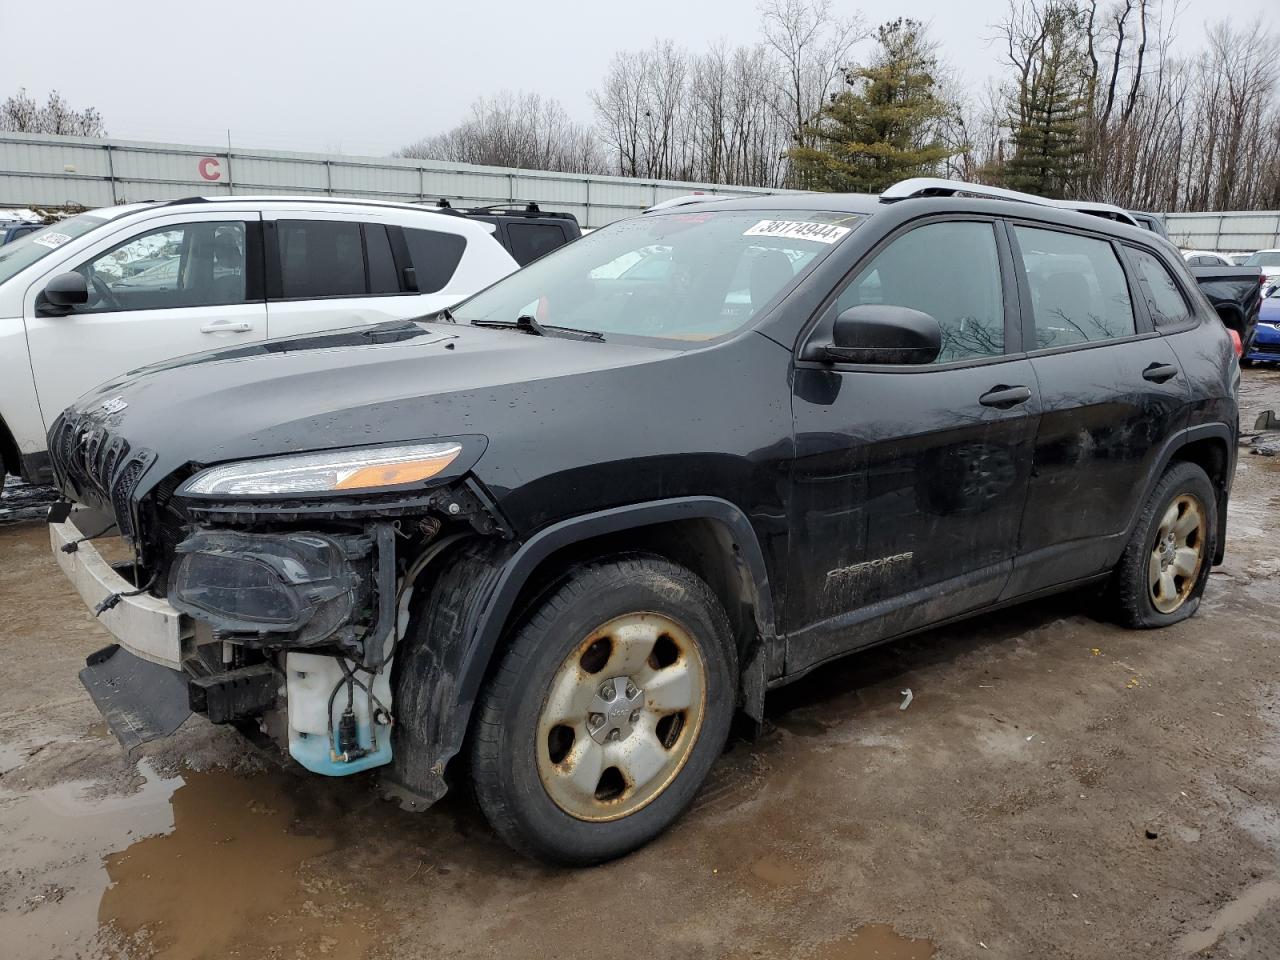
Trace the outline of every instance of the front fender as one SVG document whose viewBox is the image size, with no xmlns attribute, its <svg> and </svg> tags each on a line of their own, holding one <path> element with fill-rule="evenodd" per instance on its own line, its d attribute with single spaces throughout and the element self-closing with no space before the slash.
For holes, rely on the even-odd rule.
<svg viewBox="0 0 1280 960">
<path fill-rule="evenodd" d="M 756 628 L 762 643 L 744 665 L 743 689 L 746 712 L 758 717 L 763 700 L 767 652 L 776 636 L 773 600 L 763 552 L 749 519 L 737 505 L 715 497 L 686 497 L 618 507 L 569 519 L 546 527 L 518 546 L 494 540 L 475 541 L 452 555 L 429 589 L 415 593 L 411 621 L 417 625 L 396 656 L 396 762 L 389 776 L 402 803 L 430 803 L 445 793 L 444 766 L 461 748 L 480 689 L 526 584 L 541 564 L 556 551 L 601 536 L 682 520 L 714 520 L 729 529 L 737 549 L 733 555 L 751 581 Z"/>
</svg>

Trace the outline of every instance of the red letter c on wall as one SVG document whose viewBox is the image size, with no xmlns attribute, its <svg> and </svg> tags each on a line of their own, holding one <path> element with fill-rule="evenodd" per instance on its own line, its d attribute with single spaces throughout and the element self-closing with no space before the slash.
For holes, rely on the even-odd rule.
<svg viewBox="0 0 1280 960">
<path fill-rule="evenodd" d="M 211 157 L 204 157 L 199 160 L 197 165 L 199 176 L 206 181 L 216 181 L 220 179 L 221 173 L 219 168 L 220 162 L 217 158 Z"/>
</svg>

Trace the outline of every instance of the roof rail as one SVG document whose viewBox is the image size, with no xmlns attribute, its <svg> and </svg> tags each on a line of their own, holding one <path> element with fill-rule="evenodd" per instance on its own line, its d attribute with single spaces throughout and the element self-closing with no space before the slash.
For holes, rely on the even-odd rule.
<svg viewBox="0 0 1280 960">
<path fill-rule="evenodd" d="M 654 204 L 643 210 L 644 214 L 668 209 L 707 202 L 738 198 L 718 195 L 699 193 L 695 193 L 674 197 Z"/>
<path fill-rule="evenodd" d="M 1116 205 L 1092 201 L 1051 199 L 1028 193 L 980 184 L 937 178 L 911 178 L 894 184 L 880 194 L 880 200 L 887 203 L 919 197 L 962 196 L 1006 200 L 1072 210 L 1082 213 L 1100 217 L 1133 226 L 1140 226 L 1134 217 L 1127 211 Z"/>
</svg>

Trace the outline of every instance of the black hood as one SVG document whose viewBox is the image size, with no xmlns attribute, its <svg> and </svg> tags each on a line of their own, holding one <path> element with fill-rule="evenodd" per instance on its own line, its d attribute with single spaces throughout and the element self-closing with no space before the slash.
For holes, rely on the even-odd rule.
<svg viewBox="0 0 1280 960">
<path fill-rule="evenodd" d="M 549 382 L 668 358 L 673 352 L 649 347 L 538 336 L 507 329 L 481 329 L 463 324 L 398 321 L 209 352 L 136 370 L 89 392 L 68 410 L 67 419 L 104 428 L 110 436 L 124 438 L 132 450 L 152 450 L 156 458 L 134 493 L 138 497 L 188 462 L 202 465 L 288 453 L 488 433 L 491 425 L 509 418 L 530 392 Z"/>
</svg>

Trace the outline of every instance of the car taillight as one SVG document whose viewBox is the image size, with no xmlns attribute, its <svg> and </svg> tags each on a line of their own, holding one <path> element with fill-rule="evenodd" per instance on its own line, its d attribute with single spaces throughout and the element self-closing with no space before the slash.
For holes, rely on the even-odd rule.
<svg viewBox="0 0 1280 960">
<path fill-rule="evenodd" d="M 1233 329 L 1228 328 L 1227 330 L 1232 342 L 1234 351 L 1237 358 L 1241 357 L 1243 353 L 1243 347 L 1240 335 Z"/>
</svg>

